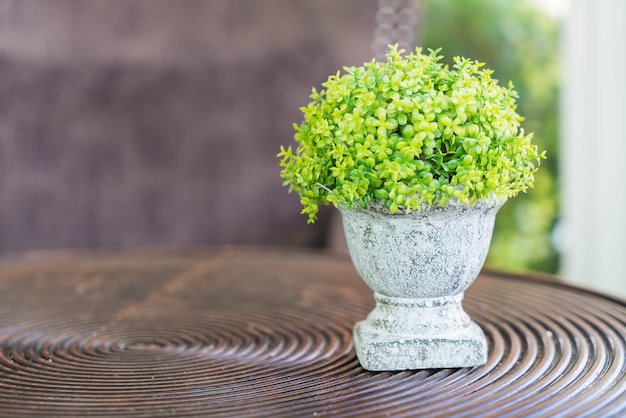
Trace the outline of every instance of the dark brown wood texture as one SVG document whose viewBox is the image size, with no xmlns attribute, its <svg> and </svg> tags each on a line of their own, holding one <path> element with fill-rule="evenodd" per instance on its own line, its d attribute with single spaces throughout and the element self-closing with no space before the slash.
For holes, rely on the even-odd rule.
<svg viewBox="0 0 626 418">
<path fill-rule="evenodd" d="M 487 333 L 490 348 L 488 364 L 475 368 L 372 373 L 360 368 L 353 351 L 350 328 L 373 307 L 372 294 L 361 281 L 348 259 L 309 252 L 226 247 L 200 250 L 156 250 L 113 253 L 65 252 L 41 253 L 4 261 L 0 269 L 0 416 L 321 416 L 325 415 L 348 416 L 613 416 L 626 414 L 625 356 L 626 306 L 622 302 L 553 282 L 484 272 L 466 294 L 465 308 Z"/>
</svg>

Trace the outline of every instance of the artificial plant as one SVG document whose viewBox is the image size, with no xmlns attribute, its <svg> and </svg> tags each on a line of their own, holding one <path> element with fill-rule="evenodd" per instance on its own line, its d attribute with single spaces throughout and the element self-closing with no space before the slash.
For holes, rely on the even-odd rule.
<svg viewBox="0 0 626 418">
<path fill-rule="evenodd" d="M 314 222 L 320 204 L 331 204 L 347 208 L 368 207 L 374 202 L 379 202 L 392 213 L 418 210 L 423 205 L 445 205 L 452 199 L 470 205 L 481 199 L 505 199 L 532 187 L 536 170 L 543 155 L 532 142 L 532 134 L 526 134 L 521 126 L 522 118 L 516 111 L 516 92 L 510 82 L 507 87 L 500 86 L 484 64 L 470 59 L 455 57 L 452 69 L 441 63 L 440 49 L 425 53 L 419 48 L 406 56 L 403 50 L 391 46 L 385 61 L 372 61 L 358 67 L 348 67 L 327 79 L 321 91 L 313 90 L 310 103 L 302 109 L 304 120 L 299 124 L 294 124 L 297 149 L 281 147 L 279 158 L 285 185 L 299 193 L 303 210 L 310 222 Z"/>
</svg>

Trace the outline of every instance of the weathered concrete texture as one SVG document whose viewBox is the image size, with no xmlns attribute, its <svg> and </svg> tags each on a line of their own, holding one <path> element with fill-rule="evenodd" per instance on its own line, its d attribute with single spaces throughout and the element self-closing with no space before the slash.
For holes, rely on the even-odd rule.
<svg viewBox="0 0 626 418">
<path fill-rule="evenodd" d="M 355 267 L 369 287 L 374 289 L 377 305 L 366 320 L 358 323 L 354 330 L 355 349 L 362 366 L 369 370 L 395 370 L 452 367 L 468 367 L 485 364 L 487 351 L 486 339 L 479 326 L 470 319 L 461 306 L 463 294 L 477 276 L 487 255 L 496 214 L 503 202 L 491 203 L 482 201 L 471 207 L 457 203 L 451 203 L 445 207 L 427 207 L 409 214 L 391 214 L 384 209 L 375 207 L 368 210 L 343 210 L 342 214 L 348 247 Z"/>
<path fill-rule="evenodd" d="M 485 364 L 487 357 L 487 343 L 483 332 L 477 324 L 472 322 L 464 329 L 453 334 L 445 335 L 423 336 L 390 334 L 378 330 L 366 321 L 358 322 L 353 331 L 354 346 L 360 363 L 365 370 L 375 371 L 408 370 L 440 368 L 455 368 L 479 366 Z"/>
</svg>

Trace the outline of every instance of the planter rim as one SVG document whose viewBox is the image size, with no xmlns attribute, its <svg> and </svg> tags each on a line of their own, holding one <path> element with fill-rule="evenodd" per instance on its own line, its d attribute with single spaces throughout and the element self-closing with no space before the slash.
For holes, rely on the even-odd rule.
<svg viewBox="0 0 626 418">
<path fill-rule="evenodd" d="M 384 205 L 383 200 L 373 200 L 368 203 L 368 208 L 364 208 L 359 205 L 352 209 L 344 205 L 337 206 L 341 212 L 363 212 L 398 217 L 409 216 L 413 214 L 417 214 L 431 211 L 462 210 L 470 210 L 475 209 L 479 210 L 495 208 L 500 208 L 507 201 L 506 197 L 499 197 L 494 196 L 478 199 L 475 203 L 469 204 L 462 202 L 457 199 L 450 199 L 446 205 L 442 205 L 438 203 L 430 204 L 424 203 L 417 209 L 407 211 L 404 207 L 400 207 L 396 213 L 392 213 Z"/>
</svg>

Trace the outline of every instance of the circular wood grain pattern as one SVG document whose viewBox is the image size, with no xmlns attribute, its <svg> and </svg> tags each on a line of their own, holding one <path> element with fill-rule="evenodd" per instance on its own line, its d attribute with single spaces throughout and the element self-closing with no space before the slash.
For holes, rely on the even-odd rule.
<svg viewBox="0 0 626 418">
<path fill-rule="evenodd" d="M 552 282 L 484 272 L 466 294 L 465 309 L 485 330 L 489 343 L 489 358 L 485 367 L 395 372 L 366 372 L 357 363 L 351 340 L 351 327 L 374 307 L 372 293 L 360 280 L 348 259 L 296 251 L 226 248 L 178 251 L 159 250 L 112 253 L 58 252 L 5 260 L 0 269 L 0 416 L 281 416 L 547 416 L 613 416 L 626 414 L 626 367 L 625 362 L 626 306 L 620 301 Z"/>
</svg>

